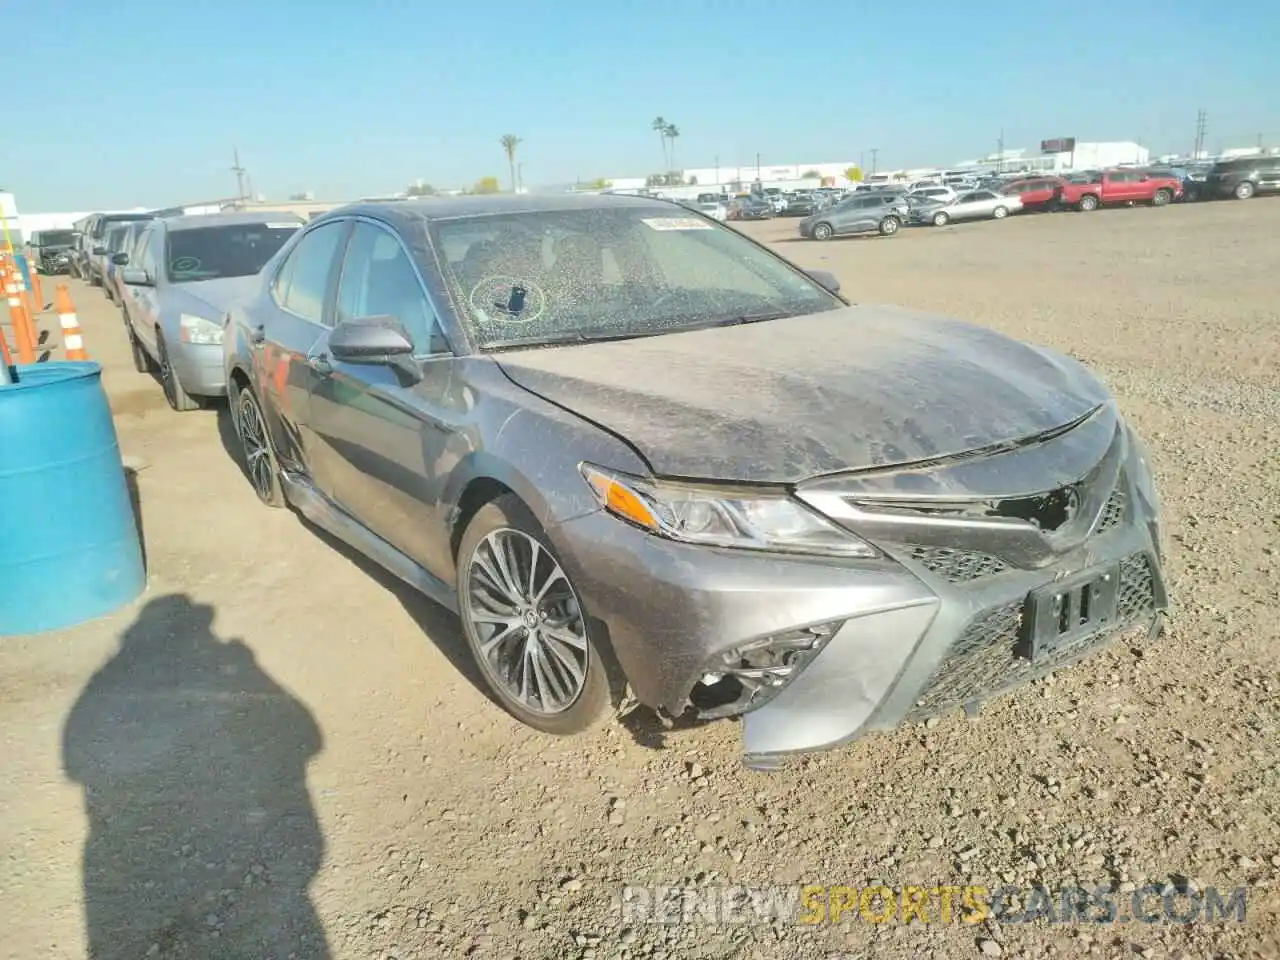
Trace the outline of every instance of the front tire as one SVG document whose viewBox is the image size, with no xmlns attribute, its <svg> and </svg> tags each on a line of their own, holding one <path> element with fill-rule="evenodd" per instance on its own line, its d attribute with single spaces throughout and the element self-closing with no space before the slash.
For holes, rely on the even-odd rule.
<svg viewBox="0 0 1280 960">
<path fill-rule="evenodd" d="M 176 372 L 173 368 L 163 336 L 157 328 L 156 338 L 159 372 L 162 388 L 166 399 L 172 409 L 178 412 L 188 412 L 199 408 L 200 402 L 185 391 Z"/>
<path fill-rule="evenodd" d="M 1257 190 L 1251 181 L 1243 181 L 1234 188 L 1234 195 L 1237 200 L 1246 200 L 1252 198 Z"/>
<path fill-rule="evenodd" d="M 888 216 L 881 221 L 878 228 L 879 233 L 883 236 L 893 236 L 898 232 L 902 222 L 895 216 Z"/>
<path fill-rule="evenodd" d="M 815 225 L 812 233 L 814 240 L 825 241 L 831 239 L 834 231 L 831 225 L 825 222 Z"/>
<path fill-rule="evenodd" d="M 950 221 L 949 215 L 944 212 L 940 211 L 933 215 L 932 222 L 934 226 L 939 227 L 946 226 Z"/>
<path fill-rule="evenodd" d="M 245 385 L 240 387 L 232 407 L 233 424 L 241 445 L 242 465 L 259 500 L 266 506 L 280 508 L 286 504 L 279 478 L 279 469 L 261 407 L 251 387 Z"/>
<path fill-rule="evenodd" d="M 1152 200 L 1153 206 L 1162 206 L 1167 205 L 1173 201 L 1173 194 L 1170 190 L 1164 189 L 1160 189 L 1155 192 Z"/>
<path fill-rule="evenodd" d="M 466 527 L 458 552 L 459 611 L 467 643 L 488 687 L 508 713 L 532 728 L 558 736 L 577 734 L 597 724 L 613 706 L 616 672 L 603 653 L 607 650 L 549 539 L 529 509 L 514 495 L 504 495 L 481 508 Z"/>
</svg>

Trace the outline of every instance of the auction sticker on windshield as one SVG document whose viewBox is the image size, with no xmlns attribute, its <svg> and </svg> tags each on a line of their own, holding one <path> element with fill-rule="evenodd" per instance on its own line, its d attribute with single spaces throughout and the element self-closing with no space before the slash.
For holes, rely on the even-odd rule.
<svg viewBox="0 0 1280 960">
<path fill-rule="evenodd" d="M 698 230 L 710 230 L 714 228 L 710 223 L 694 218 L 642 218 L 642 222 L 652 229 L 661 231 Z"/>
<path fill-rule="evenodd" d="M 264 224 L 267 229 L 296 229 L 302 225 L 298 223 L 286 222 L 269 222 Z"/>
</svg>

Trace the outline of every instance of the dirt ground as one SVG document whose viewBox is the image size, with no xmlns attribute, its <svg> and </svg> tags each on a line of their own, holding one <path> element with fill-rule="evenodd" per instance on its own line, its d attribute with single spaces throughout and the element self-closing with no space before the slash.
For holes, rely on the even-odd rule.
<svg viewBox="0 0 1280 960">
<path fill-rule="evenodd" d="M 549 740 L 507 718 L 476 687 L 457 629 L 445 613 L 286 512 L 262 509 L 227 451 L 226 410 L 171 413 L 155 382 L 131 369 L 118 312 L 98 291 L 72 283 L 90 353 L 102 362 L 124 453 L 136 464 L 150 585 L 138 605 L 63 634 L 0 639 L 0 958 L 59 960 L 86 956 L 91 933 L 100 958 L 671 958 L 1280 956 L 1280 334 L 1280 200 L 1015 218 L 826 244 L 796 241 L 791 220 L 743 227 L 804 266 L 832 269 L 853 301 L 897 303 L 975 320 L 1089 361 L 1115 389 L 1124 412 L 1148 439 L 1163 492 L 1173 616 L 1169 635 L 1158 644 L 1116 648 L 965 717 L 873 736 L 770 775 L 744 771 L 733 721 L 663 732 L 644 712 L 576 740 Z M 852 911 L 841 924 L 662 925 L 623 919 L 614 901 L 625 884 L 870 885 L 1119 885 L 1122 920 L 1134 886 L 1247 888 L 1246 923 L 985 923 L 873 924 Z"/>
</svg>

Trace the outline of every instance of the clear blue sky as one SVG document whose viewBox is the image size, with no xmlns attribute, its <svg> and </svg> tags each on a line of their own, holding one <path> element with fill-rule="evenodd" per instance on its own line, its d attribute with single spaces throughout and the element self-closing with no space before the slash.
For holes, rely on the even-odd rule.
<svg viewBox="0 0 1280 960">
<path fill-rule="evenodd" d="M 1259 132 L 1280 144 L 1280 3 L 1248 0 L 1227 7 L 1204 0 L 1052 3 L 890 3 L 783 3 L 778 0 L 652 0 L 634 5 L 521 0 L 383 2 L 184 0 L 14 0 L 0 10 L 7 73 L 24 97 L 6 99 L 0 187 L 16 192 L 20 209 L 30 212 L 163 204 L 234 195 L 231 148 L 237 146 L 256 190 L 276 199 L 307 188 L 326 200 L 400 189 L 417 177 L 440 186 L 468 185 L 485 174 L 508 178 L 499 136 L 517 133 L 527 185 L 660 170 L 661 146 L 649 123 L 658 114 L 679 125 L 678 165 L 752 164 L 758 151 L 767 163 L 853 160 L 876 146 L 881 168 L 957 161 L 993 151 L 1002 126 L 1006 145 L 1036 147 L 1042 138 L 1073 135 L 1082 140 L 1138 139 L 1159 152 L 1190 149 L 1198 107 L 1208 109 L 1208 148 L 1252 144 Z"/>
</svg>

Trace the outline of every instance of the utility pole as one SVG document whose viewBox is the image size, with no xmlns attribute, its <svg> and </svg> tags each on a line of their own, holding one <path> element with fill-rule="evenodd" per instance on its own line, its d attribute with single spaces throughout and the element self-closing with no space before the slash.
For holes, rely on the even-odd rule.
<svg viewBox="0 0 1280 960">
<path fill-rule="evenodd" d="M 720 162 L 717 154 L 714 159 L 715 172 L 715 185 L 719 187 L 720 181 Z"/>
<path fill-rule="evenodd" d="M 761 156 L 758 152 L 756 155 L 756 180 L 760 182 L 761 172 Z"/>
<path fill-rule="evenodd" d="M 1264 150 L 1263 143 L 1263 135 L 1260 131 L 1257 135 L 1257 147 L 1260 153 Z"/>
<path fill-rule="evenodd" d="M 877 170 L 878 148 L 871 148 L 870 152 L 871 154 L 871 174 L 875 174 Z"/>
<path fill-rule="evenodd" d="M 1203 151 L 1207 126 L 1207 111 L 1202 108 L 1198 111 L 1196 123 L 1196 133 L 1192 155 L 1192 159 L 1200 159 L 1200 156 Z"/>
<path fill-rule="evenodd" d="M 243 204 L 245 199 L 245 177 L 247 172 L 240 163 L 238 155 L 238 148 L 233 148 L 233 166 L 230 171 L 236 175 L 237 183 L 237 199 L 240 204 Z"/>
<path fill-rule="evenodd" d="M 997 172 L 1003 172 L 1004 154 L 1004 141 L 1003 130 L 1001 127 L 997 142 Z"/>
</svg>

